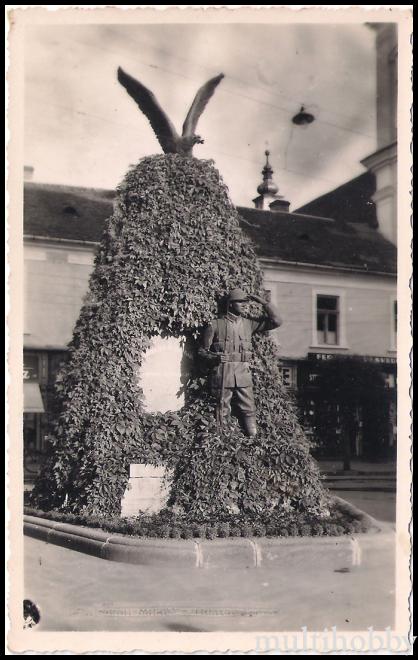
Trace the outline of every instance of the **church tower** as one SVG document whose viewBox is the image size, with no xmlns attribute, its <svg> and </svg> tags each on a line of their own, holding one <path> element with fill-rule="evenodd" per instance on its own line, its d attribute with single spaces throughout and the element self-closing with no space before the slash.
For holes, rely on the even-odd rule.
<svg viewBox="0 0 418 660">
<path fill-rule="evenodd" d="M 279 188 L 273 180 L 273 170 L 269 161 L 270 152 L 266 149 L 265 153 L 266 157 L 266 162 L 262 171 L 263 179 L 257 189 L 259 196 L 253 199 L 254 204 L 256 209 L 265 210 L 287 212 L 289 211 L 290 202 L 286 201 L 283 196 L 278 194 Z"/>
</svg>

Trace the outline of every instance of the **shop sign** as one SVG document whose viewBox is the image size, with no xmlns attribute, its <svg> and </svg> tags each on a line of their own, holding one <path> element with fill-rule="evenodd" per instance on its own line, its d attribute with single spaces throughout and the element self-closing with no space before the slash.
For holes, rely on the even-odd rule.
<svg viewBox="0 0 418 660">
<path fill-rule="evenodd" d="M 297 378 L 297 370 L 295 366 L 279 366 L 279 370 L 283 383 L 286 388 L 296 388 Z"/>
<path fill-rule="evenodd" d="M 39 359 L 37 355 L 24 355 L 23 380 L 26 382 L 34 381 L 39 383 Z"/>
<path fill-rule="evenodd" d="M 337 357 L 340 359 L 353 359 L 365 362 L 369 362 L 377 364 L 397 364 L 397 359 L 393 357 L 369 356 L 348 355 L 344 355 L 332 353 L 308 353 L 308 358 L 311 360 L 323 361 L 335 359 Z"/>
</svg>

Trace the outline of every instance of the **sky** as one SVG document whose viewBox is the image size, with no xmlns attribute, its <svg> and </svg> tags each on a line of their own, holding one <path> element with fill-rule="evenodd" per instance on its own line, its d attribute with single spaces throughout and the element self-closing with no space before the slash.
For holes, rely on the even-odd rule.
<svg viewBox="0 0 418 660">
<path fill-rule="evenodd" d="M 231 198 L 235 205 L 252 206 L 265 160 L 264 151 L 268 147 L 276 185 L 294 209 L 365 171 L 359 160 L 375 151 L 375 33 L 362 24 L 166 24 L 34 25 L 27 27 L 25 42 L 25 164 L 34 167 L 34 181 L 50 183 L 112 189 L 120 182 L 130 165 L 148 155 L 162 152 L 146 118 L 118 82 L 115 74 L 119 65 L 150 88 L 179 131 L 198 88 L 211 77 L 221 72 L 225 75 L 199 121 L 196 132 L 204 138 L 204 144 L 194 146 L 194 157 L 213 159 L 229 188 Z M 298 127 L 291 121 L 302 105 L 315 116 L 315 122 L 305 127 Z"/>
</svg>

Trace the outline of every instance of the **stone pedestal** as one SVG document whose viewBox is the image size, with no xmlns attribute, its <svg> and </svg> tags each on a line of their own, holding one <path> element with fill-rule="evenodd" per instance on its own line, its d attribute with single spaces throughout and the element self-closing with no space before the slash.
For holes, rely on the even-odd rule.
<svg viewBox="0 0 418 660">
<path fill-rule="evenodd" d="M 156 467 L 145 464 L 130 464 L 130 470 L 129 481 L 121 502 L 121 517 L 123 518 L 135 516 L 139 513 L 145 513 L 149 514 L 158 513 L 166 505 L 169 494 L 169 480 L 170 474 L 166 467 Z"/>
</svg>

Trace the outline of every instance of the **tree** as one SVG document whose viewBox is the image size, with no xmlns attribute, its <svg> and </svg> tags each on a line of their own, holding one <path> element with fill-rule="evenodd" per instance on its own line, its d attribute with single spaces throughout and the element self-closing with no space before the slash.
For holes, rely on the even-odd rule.
<svg viewBox="0 0 418 660">
<path fill-rule="evenodd" d="M 174 470 L 170 501 L 192 516 L 207 516 L 234 510 L 250 515 L 283 506 L 319 517 L 328 509 L 328 496 L 321 484 L 318 467 L 309 454 L 309 445 L 280 379 L 275 343 L 268 337 L 255 338 L 253 372 L 259 434 L 255 439 L 246 437 L 233 417 L 220 436 L 215 424 L 214 405 L 204 376 L 199 372 L 195 358 L 200 330 L 216 313 L 217 298 L 236 285 L 261 294 L 262 277 L 252 245 L 240 229 L 238 215 L 229 198 L 227 190 L 212 162 L 174 154 L 143 158 L 118 187 L 114 212 L 107 222 L 89 285 L 89 291 L 69 345 L 70 359 L 57 380 L 60 406 L 51 436 L 50 451 L 34 491 L 34 501 L 45 508 L 63 507 L 99 515 L 118 514 L 131 463 L 165 464 Z M 144 411 L 142 390 L 138 378 L 139 368 L 153 336 L 183 337 L 190 372 L 185 383 L 185 406 L 177 413 L 149 414 Z"/>
</svg>

